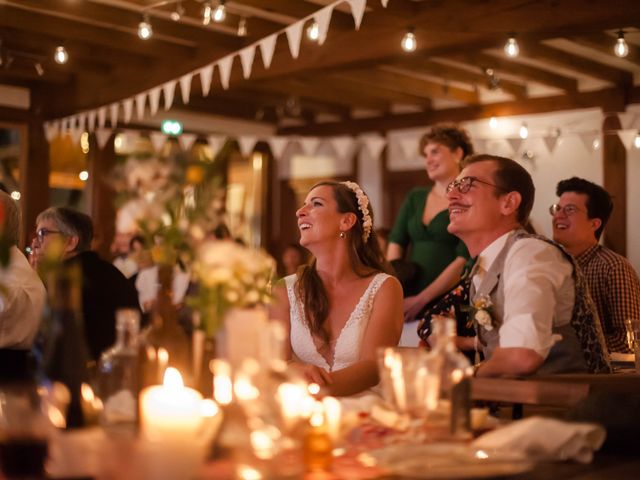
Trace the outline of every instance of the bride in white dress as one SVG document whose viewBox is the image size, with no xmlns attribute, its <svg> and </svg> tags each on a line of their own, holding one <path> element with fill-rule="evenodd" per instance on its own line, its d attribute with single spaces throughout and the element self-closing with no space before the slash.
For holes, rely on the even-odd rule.
<svg viewBox="0 0 640 480">
<path fill-rule="evenodd" d="M 307 196 L 304 204 L 296 213 L 301 236 L 300 243 L 314 255 L 310 264 L 299 269 L 298 273 L 285 278 L 285 284 L 276 289 L 276 301 L 272 310 L 272 317 L 284 320 L 290 339 L 289 357 L 293 367 L 301 370 L 308 380 L 317 383 L 330 395 L 351 395 L 363 391 L 379 383 L 375 353 L 379 347 L 397 345 L 403 326 L 403 298 L 400 283 L 386 272 L 387 266 L 375 236 L 368 198 L 355 182 L 322 182 L 313 187 Z"/>
</svg>

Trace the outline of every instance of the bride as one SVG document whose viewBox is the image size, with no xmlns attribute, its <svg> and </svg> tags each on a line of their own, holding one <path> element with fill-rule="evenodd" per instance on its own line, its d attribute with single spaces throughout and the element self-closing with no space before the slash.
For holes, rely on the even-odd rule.
<svg viewBox="0 0 640 480">
<path fill-rule="evenodd" d="M 321 182 L 314 186 L 308 194 L 302 207 L 296 212 L 301 237 L 299 242 L 313 254 L 312 263 L 299 269 L 296 274 L 285 277 L 285 284 L 276 289 L 276 301 L 272 310 L 272 317 L 284 320 L 290 339 L 288 355 L 294 367 L 300 369 L 308 381 L 318 383 L 328 394 L 341 396 L 355 394 L 378 384 L 376 352 L 379 347 L 397 345 L 403 326 L 403 298 L 400 283 L 386 272 L 387 267 L 373 230 L 373 220 L 368 198 L 355 182 Z"/>
</svg>

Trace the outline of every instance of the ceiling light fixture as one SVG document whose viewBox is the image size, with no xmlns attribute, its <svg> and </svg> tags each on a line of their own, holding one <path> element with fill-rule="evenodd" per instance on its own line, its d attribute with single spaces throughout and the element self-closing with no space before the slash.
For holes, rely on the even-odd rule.
<svg viewBox="0 0 640 480">
<path fill-rule="evenodd" d="M 203 25 L 209 25 L 211 21 L 212 17 L 212 11 L 213 11 L 210 0 L 204 4 L 203 11 L 203 17 L 202 21 Z"/>
<path fill-rule="evenodd" d="M 226 11 L 225 4 L 224 0 L 220 0 L 220 2 L 215 9 L 213 13 L 213 19 L 216 23 L 220 23 L 224 21 L 226 18 Z"/>
<path fill-rule="evenodd" d="M 68 53 L 63 45 L 61 45 L 55 48 L 54 59 L 56 63 L 60 64 L 64 64 L 67 63 L 69 57 Z"/>
<path fill-rule="evenodd" d="M 623 29 L 618 32 L 618 37 L 615 44 L 614 48 L 614 52 L 617 57 L 623 58 L 627 56 L 629 52 L 629 47 L 625 39 L 624 33 Z"/>
<path fill-rule="evenodd" d="M 44 73 L 44 69 L 39 61 L 34 64 L 34 67 L 38 76 L 43 76 L 45 72 Z"/>
<path fill-rule="evenodd" d="M 522 124 L 519 130 L 519 135 L 521 139 L 525 139 L 528 137 L 529 133 L 526 123 L 522 123 Z"/>
<path fill-rule="evenodd" d="M 489 125 L 492 130 L 493 130 L 497 129 L 498 125 L 498 119 L 494 116 L 492 116 L 489 121 Z"/>
<path fill-rule="evenodd" d="M 179 21 L 185 13 L 185 11 L 181 1 L 177 1 L 176 9 L 172 12 L 171 11 L 170 18 L 174 21 Z"/>
<path fill-rule="evenodd" d="M 238 24 L 237 36 L 241 37 L 246 37 L 248 34 L 247 25 L 247 21 L 245 17 L 241 18 Z"/>
<path fill-rule="evenodd" d="M 511 58 L 516 58 L 519 54 L 519 46 L 514 33 L 511 33 L 504 47 L 505 54 Z"/>
<path fill-rule="evenodd" d="M 153 29 L 151 24 L 149 21 L 148 13 L 143 15 L 143 20 L 139 23 L 138 28 L 138 35 L 140 39 L 144 40 L 148 40 L 153 34 Z"/>
<path fill-rule="evenodd" d="M 315 20 L 307 27 L 306 32 L 307 38 L 312 41 L 318 41 L 320 35 L 319 26 L 318 24 Z"/>
<path fill-rule="evenodd" d="M 414 52 L 417 47 L 417 43 L 413 28 L 409 28 L 402 39 L 401 44 L 402 49 L 406 52 Z"/>
<path fill-rule="evenodd" d="M 636 149 L 640 149 L 640 132 L 639 130 L 634 139 L 634 146 Z"/>
</svg>

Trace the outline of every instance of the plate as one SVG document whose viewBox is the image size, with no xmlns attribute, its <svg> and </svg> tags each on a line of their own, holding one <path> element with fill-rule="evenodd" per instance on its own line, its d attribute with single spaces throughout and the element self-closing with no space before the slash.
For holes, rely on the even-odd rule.
<svg viewBox="0 0 640 480">
<path fill-rule="evenodd" d="M 479 450 L 466 445 L 441 443 L 420 445 L 395 445 L 376 450 L 365 454 L 375 462 L 376 466 L 392 474 L 405 477 L 419 479 L 472 478 L 483 478 L 518 474 L 531 470 L 534 466 L 533 462 L 527 460 L 521 455 L 508 452 Z"/>
</svg>

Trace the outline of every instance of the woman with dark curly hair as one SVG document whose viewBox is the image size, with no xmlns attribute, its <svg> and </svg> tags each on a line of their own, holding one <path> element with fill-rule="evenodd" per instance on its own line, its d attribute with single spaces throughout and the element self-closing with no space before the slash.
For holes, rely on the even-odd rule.
<svg viewBox="0 0 640 480">
<path fill-rule="evenodd" d="M 462 270 L 469 257 L 465 245 L 459 239 L 448 232 L 447 227 L 449 223 L 448 202 L 446 194 L 447 185 L 456 178 L 460 171 L 460 162 L 474 151 L 469 136 L 465 130 L 454 125 L 437 125 L 421 138 L 420 151 L 424 156 L 427 176 L 433 183 L 429 186 L 414 189 L 409 193 L 400 210 L 390 235 L 387 256 L 388 261 L 403 259 L 410 246 L 409 260 L 418 268 L 411 285 L 405 285 L 404 315 L 407 322 L 413 322 L 427 304 L 447 292 L 459 281 Z"/>
<path fill-rule="evenodd" d="M 350 395 L 364 391 L 378 383 L 376 351 L 379 347 L 396 345 L 402 329 L 402 290 L 398 281 L 387 273 L 388 267 L 377 241 L 373 227 L 373 213 L 366 195 L 355 182 L 321 182 L 311 189 L 303 205 L 296 213 L 301 236 L 300 243 L 313 254 L 312 261 L 296 274 L 285 277 L 283 286 L 276 291 L 277 301 L 272 311 L 272 317 L 284 320 L 290 339 L 289 357 L 294 367 L 299 369 L 309 381 L 317 383 L 332 395 Z"/>
</svg>

